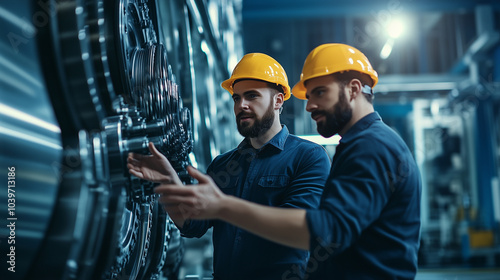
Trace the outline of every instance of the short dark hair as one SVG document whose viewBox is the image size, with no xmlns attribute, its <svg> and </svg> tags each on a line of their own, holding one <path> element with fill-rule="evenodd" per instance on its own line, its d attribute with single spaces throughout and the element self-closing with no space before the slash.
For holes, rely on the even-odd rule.
<svg viewBox="0 0 500 280">
<path fill-rule="evenodd" d="M 356 71 L 346 71 L 344 72 L 340 72 L 334 73 L 332 74 L 336 80 L 340 82 L 343 86 L 345 86 L 353 79 L 359 79 L 362 84 L 362 86 L 368 85 L 371 89 L 373 86 L 373 81 L 369 75 Z M 374 95 L 373 93 L 371 94 L 363 93 L 367 101 L 371 104 L 373 104 Z"/>
<path fill-rule="evenodd" d="M 268 88 L 274 89 L 276 91 L 273 91 L 273 95 L 279 92 L 284 94 L 284 89 L 281 85 L 258 79 L 248 78 L 244 78 L 242 79 L 238 79 L 233 82 L 233 88 L 236 83 L 243 81 L 250 80 L 254 81 L 258 81 L 266 83 Z"/>
</svg>

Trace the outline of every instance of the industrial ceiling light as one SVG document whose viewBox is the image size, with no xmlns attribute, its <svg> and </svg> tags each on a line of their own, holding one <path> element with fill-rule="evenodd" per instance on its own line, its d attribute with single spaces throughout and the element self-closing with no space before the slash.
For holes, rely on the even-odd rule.
<svg viewBox="0 0 500 280">
<path fill-rule="evenodd" d="M 403 21 L 399 19 L 394 19 L 388 24 L 387 28 L 387 32 L 390 37 L 396 39 L 400 37 L 404 31 L 405 28 L 404 25 Z"/>
<path fill-rule="evenodd" d="M 387 59 L 390 55 L 392 51 L 395 41 L 395 39 L 399 38 L 403 33 L 405 29 L 405 27 L 403 21 L 399 19 L 392 19 L 388 25 L 387 26 L 387 33 L 389 37 L 385 44 L 384 45 L 381 51 L 380 56 L 382 59 Z"/>
</svg>

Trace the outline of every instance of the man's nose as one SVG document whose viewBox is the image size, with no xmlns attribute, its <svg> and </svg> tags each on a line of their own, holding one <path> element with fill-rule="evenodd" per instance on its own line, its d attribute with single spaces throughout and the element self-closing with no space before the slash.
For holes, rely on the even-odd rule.
<svg viewBox="0 0 500 280">
<path fill-rule="evenodd" d="M 242 98 L 240 102 L 240 108 L 244 110 L 249 108 L 249 102 L 243 98 Z"/>
<path fill-rule="evenodd" d="M 306 110 L 307 112 L 311 112 L 315 110 L 316 108 L 317 110 L 317 105 L 309 100 L 308 99 L 306 106 Z"/>
</svg>

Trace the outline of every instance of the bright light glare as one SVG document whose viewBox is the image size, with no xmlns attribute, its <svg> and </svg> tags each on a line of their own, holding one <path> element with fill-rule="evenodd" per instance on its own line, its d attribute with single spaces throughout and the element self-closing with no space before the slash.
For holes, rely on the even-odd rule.
<svg viewBox="0 0 500 280">
<path fill-rule="evenodd" d="M 394 41 L 391 37 L 385 44 L 382 49 L 380 55 L 381 58 L 383 59 L 387 59 L 390 55 L 392 51 L 394 43 Z"/>
<path fill-rule="evenodd" d="M 210 18 L 213 28 L 214 32 L 218 33 L 219 29 L 219 12 L 217 4 L 215 1 L 210 1 L 208 5 L 209 18 Z"/>
<path fill-rule="evenodd" d="M 210 49 L 207 44 L 205 40 L 202 40 L 201 44 L 201 48 L 204 53 L 208 55 L 210 55 Z"/>
<path fill-rule="evenodd" d="M 340 140 L 341 140 L 341 136 L 337 134 L 329 138 L 326 138 L 322 136 L 318 135 L 299 135 L 297 136 L 301 138 L 316 143 L 320 145 L 338 145 Z"/>
<path fill-rule="evenodd" d="M 431 114 L 435 116 L 437 116 L 439 113 L 440 109 L 440 105 L 438 101 L 437 100 L 433 100 L 435 101 L 432 101 L 431 106 Z"/>
<path fill-rule="evenodd" d="M 398 19 L 393 19 L 387 27 L 387 31 L 389 36 L 392 38 L 399 38 L 402 34 L 405 28 L 404 27 L 403 21 L 402 21 Z"/>
<path fill-rule="evenodd" d="M 190 152 L 188 156 L 189 156 L 190 162 L 193 167 L 198 168 L 198 164 L 195 156 L 194 153 Z"/>
<path fill-rule="evenodd" d="M 236 55 L 234 54 L 230 54 L 229 56 L 228 63 L 228 68 L 230 74 L 236 66 L 238 62 L 238 59 Z"/>
</svg>

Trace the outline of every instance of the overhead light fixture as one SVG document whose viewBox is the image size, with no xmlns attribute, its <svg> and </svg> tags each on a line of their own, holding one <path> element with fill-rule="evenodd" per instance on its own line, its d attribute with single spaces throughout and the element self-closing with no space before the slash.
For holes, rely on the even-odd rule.
<svg viewBox="0 0 500 280">
<path fill-rule="evenodd" d="M 405 26 L 404 21 L 398 18 L 394 18 L 396 19 L 392 19 L 386 27 L 387 29 L 387 33 L 389 37 L 382 49 L 380 55 L 381 59 L 387 59 L 390 55 L 393 49 L 394 43 L 395 43 L 395 39 L 400 38 L 403 33 L 405 29 Z"/>
<path fill-rule="evenodd" d="M 403 21 L 399 19 L 394 19 L 388 24 L 387 28 L 387 32 L 390 37 L 396 39 L 400 37 L 403 33 L 405 28 L 404 25 Z"/>
</svg>

